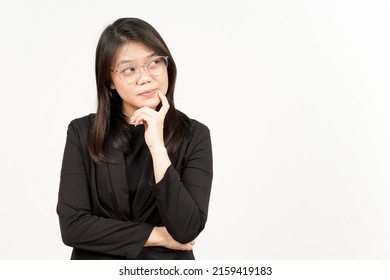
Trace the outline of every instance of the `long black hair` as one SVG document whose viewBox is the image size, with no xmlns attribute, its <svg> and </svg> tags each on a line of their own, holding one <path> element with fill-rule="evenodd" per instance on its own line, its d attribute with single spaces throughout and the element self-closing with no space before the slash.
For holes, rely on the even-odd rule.
<svg viewBox="0 0 390 280">
<path fill-rule="evenodd" d="M 166 96 L 169 102 L 170 107 L 165 117 L 164 124 L 164 140 L 168 153 L 171 154 L 175 152 L 183 140 L 190 136 L 190 121 L 187 116 L 175 108 L 174 101 L 174 93 L 177 71 L 175 63 L 169 49 L 160 35 L 150 24 L 140 19 L 134 18 L 121 18 L 105 28 L 99 40 L 96 50 L 95 69 L 98 101 L 97 112 L 89 132 L 88 141 L 88 148 L 92 159 L 99 164 L 111 161 L 108 149 L 110 145 L 117 149 L 127 152 L 131 152 L 131 134 L 127 119 L 122 109 L 122 100 L 116 90 L 110 89 L 111 76 L 110 71 L 113 58 L 118 48 L 130 41 L 140 42 L 151 49 L 157 55 L 168 56 L 168 78 L 169 84 Z M 157 108 L 161 108 L 161 103 Z"/>
</svg>

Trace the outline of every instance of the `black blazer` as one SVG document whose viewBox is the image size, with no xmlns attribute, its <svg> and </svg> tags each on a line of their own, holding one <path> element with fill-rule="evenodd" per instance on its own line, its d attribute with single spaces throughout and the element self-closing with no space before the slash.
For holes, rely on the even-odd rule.
<svg viewBox="0 0 390 280">
<path fill-rule="evenodd" d="M 191 120 L 192 138 L 183 142 L 178 150 L 170 158 L 172 163 L 163 178 L 158 184 L 154 183 L 152 160 L 149 152 L 147 159 L 143 162 L 144 166 L 132 207 L 129 202 L 129 190 L 127 182 L 124 158 L 124 153 L 111 147 L 109 152 L 117 162 L 97 165 L 92 161 L 87 148 L 87 135 L 95 114 L 90 115 L 73 121 L 69 124 L 62 166 L 57 210 L 63 242 L 67 245 L 73 247 L 72 259 L 194 259 L 192 251 L 179 251 L 167 249 L 163 247 L 143 247 L 154 226 L 165 226 L 174 239 L 182 243 L 193 241 L 203 229 L 206 223 L 213 171 L 210 133 L 207 127 L 195 120 Z"/>
</svg>

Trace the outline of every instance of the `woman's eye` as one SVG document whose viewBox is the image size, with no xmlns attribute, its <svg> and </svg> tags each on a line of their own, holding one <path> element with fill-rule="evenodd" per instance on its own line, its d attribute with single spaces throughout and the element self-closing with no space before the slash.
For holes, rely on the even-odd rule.
<svg viewBox="0 0 390 280">
<path fill-rule="evenodd" d="M 125 74 L 131 74 L 135 72 L 135 68 L 133 67 L 128 67 L 123 70 L 121 72 Z"/>
<path fill-rule="evenodd" d="M 156 59 L 151 60 L 149 64 L 149 67 L 152 67 L 158 65 L 161 61 L 161 59 L 160 58 L 156 58 Z"/>
</svg>

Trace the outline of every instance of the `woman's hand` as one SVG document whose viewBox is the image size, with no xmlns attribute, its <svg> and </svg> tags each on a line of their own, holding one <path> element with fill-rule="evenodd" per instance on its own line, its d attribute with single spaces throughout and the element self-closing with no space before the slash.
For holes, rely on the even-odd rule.
<svg viewBox="0 0 390 280">
<path fill-rule="evenodd" d="M 155 111 L 155 110 L 147 107 L 143 107 L 135 111 L 133 115 L 130 119 L 130 123 L 136 125 L 144 124 L 145 128 L 145 141 L 149 149 L 158 149 L 165 148 L 164 141 L 163 131 L 164 125 L 164 120 L 170 106 L 168 101 L 165 95 L 158 88 L 157 93 L 162 103 L 162 106 L 159 111 Z"/>
<path fill-rule="evenodd" d="M 148 240 L 145 245 L 145 247 L 156 246 L 161 246 L 169 249 L 176 250 L 192 250 L 194 243 L 195 245 L 195 240 L 186 244 L 184 244 L 180 243 L 173 239 L 171 235 L 168 232 L 165 227 L 154 227 L 154 228 Z"/>
<path fill-rule="evenodd" d="M 158 112 L 152 109 L 147 107 L 143 107 L 135 111 L 133 115 L 130 119 L 130 123 L 137 125 L 142 124 L 145 126 L 145 141 L 150 151 L 153 160 L 154 176 L 156 183 L 160 182 L 164 176 L 166 171 L 171 164 L 171 162 L 164 144 L 164 137 L 163 132 L 164 124 L 164 120 L 170 106 L 168 101 L 165 95 L 160 90 L 156 90 L 162 103 L 162 106 Z"/>
</svg>

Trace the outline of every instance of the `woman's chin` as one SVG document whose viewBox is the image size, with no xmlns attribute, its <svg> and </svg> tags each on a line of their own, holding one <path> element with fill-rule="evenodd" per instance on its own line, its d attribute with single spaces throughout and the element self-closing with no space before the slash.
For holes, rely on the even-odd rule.
<svg viewBox="0 0 390 280">
<path fill-rule="evenodd" d="M 157 101 L 150 101 L 152 100 L 149 101 L 140 103 L 137 107 L 139 108 L 146 107 L 150 108 L 155 110 L 159 104 L 161 102 Z"/>
<path fill-rule="evenodd" d="M 140 107 L 148 107 L 154 109 L 158 106 L 160 102 L 160 98 L 157 95 L 153 98 L 149 98 L 143 102 L 141 103 L 144 104 Z"/>
</svg>

